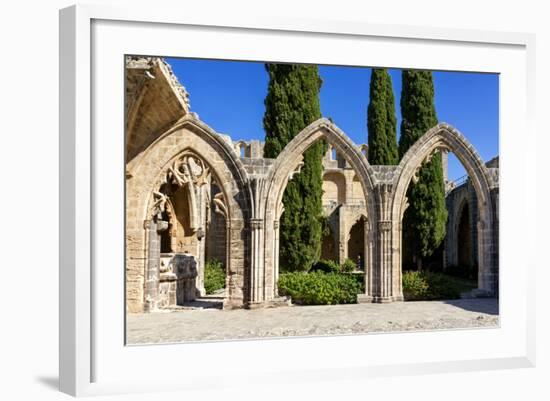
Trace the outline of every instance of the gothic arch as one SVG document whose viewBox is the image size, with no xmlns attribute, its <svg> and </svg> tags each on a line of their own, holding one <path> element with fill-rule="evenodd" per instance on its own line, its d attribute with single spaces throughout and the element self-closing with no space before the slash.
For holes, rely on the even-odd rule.
<svg viewBox="0 0 550 401">
<path fill-rule="evenodd" d="M 183 118 L 151 144 L 140 156 L 127 166 L 126 195 L 127 218 L 132 221 L 127 224 L 127 280 L 129 284 L 127 294 L 130 309 L 139 310 L 142 304 L 146 303 L 149 291 L 147 284 L 149 273 L 144 262 L 147 258 L 147 240 L 143 224 L 151 219 L 151 214 L 155 200 L 154 192 L 158 191 L 171 167 L 182 155 L 193 154 L 201 159 L 213 175 L 223 194 L 223 200 L 227 215 L 226 221 L 228 226 L 227 245 L 229 252 L 227 264 L 228 280 L 227 284 L 226 307 L 241 306 L 248 300 L 247 284 L 249 280 L 247 248 L 244 222 L 249 218 L 251 196 L 248 185 L 248 176 L 241 161 L 232 146 L 208 126 L 191 114 Z"/>
<path fill-rule="evenodd" d="M 440 123 L 425 133 L 406 153 L 398 166 L 393 185 L 395 189 L 392 210 L 392 218 L 394 222 L 401 222 L 407 203 L 406 194 L 409 184 L 414 178 L 422 164 L 430 159 L 433 154 L 438 151 L 449 151 L 453 152 L 465 168 L 473 184 L 478 200 L 479 218 L 477 224 L 478 234 L 478 246 L 479 264 L 478 287 L 489 294 L 494 294 L 496 286 L 495 279 L 495 250 L 496 244 L 494 240 L 494 209 L 491 194 L 495 185 L 485 165 L 475 149 L 459 131 L 445 123 Z M 401 236 L 400 223 L 399 231 L 394 234 Z M 401 264 L 401 254 L 397 262 Z"/>
<path fill-rule="evenodd" d="M 366 158 L 349 137 L 334 124 L 325 118 L 321 118 L 308 126 L 292 139 L 278 156 L 267 174 L 267 181 L 269 185 L 267 192 L 266 210 L 276 210 L 288 181 L 301 165 L 303 158 L 302 154 L 314 143 L 321 139 L 325 139 L 331 146 L 335 147 L 339 154 L 344 155 L 356 173 L 363 187 L 365 195 L 368 214 L 375 216 L 376 212 L 373 200 L 374 183 L 372 170 Z"/>
<path fill-rule="evenodd" d="M 370 219 L 375 219 L 377 211 L 374 201 L 374 183 L 372 170 L 366 158 L 349 137 L 334 124 L 324 117 L 311 124 L 299 133 L 288 143 L 269 168 L 265 179 L 258 187 L 256 199 L 261 199 L 254 209 L 254 215 L 265 222 L 265 242 L 274 244 L 264 256 L 263 279 L 265 283 L 266 297 L 270 297 L 272 293 L 276 293 L 276 284 L 278 273 L 278 234 L 279 220 L 283 210 L 282 199 L 284 191 L 288 182 L 301 167 L 304 153 L 311 145 L 319 140 L 324 139 L 337 150 L 338 154 L 344 155 L 351 166 L 355 171 L 362 185 L 365 196 L 366 209 Z M 374 243 L 374 231 L 371 226 L 368 237 L 369 245 Z M 368 269 L 372 268 L 372 245 L 369 249 Z"/>
</svg>

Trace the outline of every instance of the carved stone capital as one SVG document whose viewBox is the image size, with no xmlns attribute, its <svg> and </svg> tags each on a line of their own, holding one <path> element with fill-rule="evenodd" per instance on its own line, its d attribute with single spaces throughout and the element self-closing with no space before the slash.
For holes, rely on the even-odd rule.
<svg viewBox="0 0 550 401">
<path fill-rule="evenodd" d="M 159 220 L 156 223 L 157 227 L 157 231 L 159 232 L 167 230 L 169 226 L 169 224 L 167 221 Z"/>
<path fill-rule="evenodd" d="M 263 225 L 263 219 L 251 219 L 250 222 L 250 226 L 252 230 L 258 229 L 262 229 Z"/>
<path fill-rule="evenodd" d="M 390 221 L 379 221 L 378 223 L 378 227 L 379 231 L 383 231 L 386 232 L 391 230 L 392 226 L 392 222 Z"/>
<path fill-rule="evenodd" d="M 273 224 L 273 228 L 275 229 L 279 229 L 280 225 L 280 224 L 279 220 L 274 220 Z"/>
</svg>

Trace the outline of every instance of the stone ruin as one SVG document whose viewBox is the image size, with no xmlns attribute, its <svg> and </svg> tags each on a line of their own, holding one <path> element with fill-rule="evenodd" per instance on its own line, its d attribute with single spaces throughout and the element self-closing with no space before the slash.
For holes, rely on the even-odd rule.
<svg viewBox="0 0 550 401">
<path fill-rule="evenodd" d="M 402 218 L 407 205 L 406 190 L 421 166 L 435 153 L 453 152 L 463 164 L 469 176 L 468 182 L 475 194 L 475 221 L 471 222 L 475 235 L 475 257 L 479 268 L 477 295 L 498 295 L 498 166 L 486 165 L 466 138 L 453 127 L 442 123 L 431 129 L 411 147 L 397 166 L 377 166 L 368 164 L 365 145 L 356 145 L 334 124 L 323 118 L 314 122 L 297 134 L 276 159 L 264 158 L 261 141 L 232 141 L 230 137 L 216 132 L 190 111 L 189 96 L 164 60 L 152 57 L 127 57 L 126 69 L 126 298 L 128 312 L 152 311 L 186 303 L 204 295 L 204 267 L 207 259 L 215 258 L 223 262 L 227 274 L 223 308 L 257 308 L 281 304 L 276 288 L 279 271 L 279 219 L 284 210 L 282 196 L 287 183 L 301 168 L 303 151 L 322 138 L 330 145 L 324 160 L 323 207 L 333 234 L 324 240 L 323 257 L 340 261 L 349 257 L 359 262 L 365 282 L 365 293 L 358 296 L 358 302 L 387 302 L 402 301 Z"/>
</svg>

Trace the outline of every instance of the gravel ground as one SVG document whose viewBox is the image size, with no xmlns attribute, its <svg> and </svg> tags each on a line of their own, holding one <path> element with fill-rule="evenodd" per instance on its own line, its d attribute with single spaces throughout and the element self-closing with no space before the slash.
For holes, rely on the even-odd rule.
<svg viewBox="0 0 550 401">
<path fill-rule="evenodd" d="M 383 304 L 362 304 L 323 306 L 295 306 L 253 310 L 234 310 L 202 309 L 169 311 L 147 314 L 127 314 L 127 344 L 134 344 L 262 338 L 271 337 L 353 334 L 376 332 L 415 331 L 498 326 L 498 299 L 479 299 L 442 301 L 402 302 Z"/>
</svg>

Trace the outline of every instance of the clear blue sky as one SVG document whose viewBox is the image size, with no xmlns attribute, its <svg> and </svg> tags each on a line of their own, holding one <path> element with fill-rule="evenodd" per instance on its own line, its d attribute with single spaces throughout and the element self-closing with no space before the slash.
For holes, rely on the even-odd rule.
<svg viewBox="0 0 550 401">
<path fill-rule="evenodd" d="M 265 139 L 262 120 L 265 109 L 263 103 L 267 92 L 268 76 L 263 63 L 209 60 L 166 58 L 175 74 L 190 94 L 191 109 L 204 121 L 218 132 L 230 135 L 233 140 Z M 483 160 L 487 161 L 498 154 L 498 96 L 498 74 L 491 74 L 435 71 L 434 76 L 436 109 L 439 121 L 453 125 L 469 139 L 480 154 Z M 366 112 L 369 100 L 370 68 L 360 67 L 320 66 L 320 74 L 323 80 L 320 97 L 323 116 L 330 117 L 356 144 L 367 143 Z M 391 74 L 396 102 L 396 113 L 398 120 L 398 132 L 401 118 L 399 103 L 401 88 L 401 70 L 391 69 Z M 449 178 L 457 179 L 466 173 L 457 158 L 450 156 L 449 161 Z"/>
</svg>

